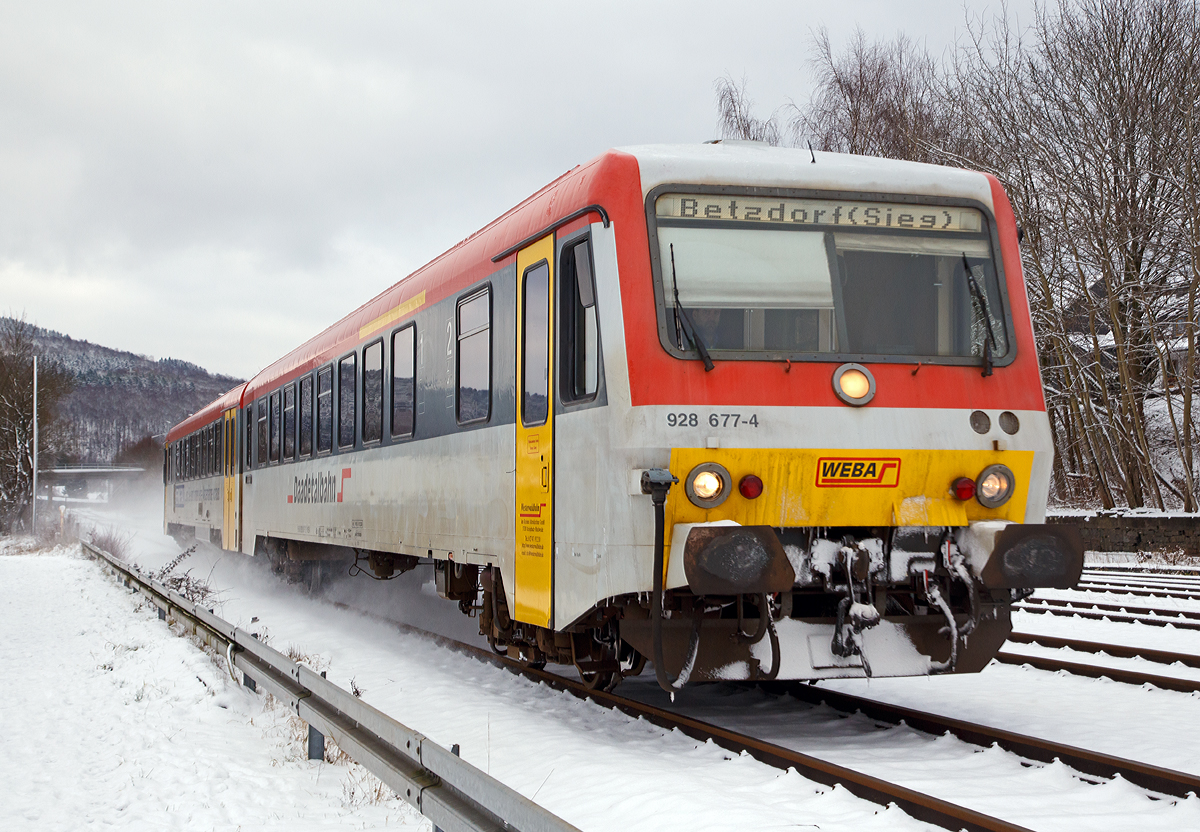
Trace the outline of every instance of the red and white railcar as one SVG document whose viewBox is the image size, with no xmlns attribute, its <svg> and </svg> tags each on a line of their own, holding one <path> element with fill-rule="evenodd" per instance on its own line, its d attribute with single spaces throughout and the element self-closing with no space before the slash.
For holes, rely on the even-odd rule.
<svg viewBox="0 0 1200 832">
<path fill-rule="evenodd" d="M 930 165 L 729 143 L 618 148 L 576 168 L 170 431 L 165 526 L 315 577 L 322 563 L 356 561 L 382 578 L 432 561 L 440 593 L 474 615 L 496 647 L 533 663 L 572 663 L 594 684 L 610 684 L 651 658 L 665 687 L 690 680 L 901 675 L 981 669 L 1006 639 L 1011 602 L 1033 587 L 1071 585 L 1083 564 L 1078 536 L 1043 522 L 1053 454 L 1012 211 L 999 182 L 985 174 Z"/>
</svg>

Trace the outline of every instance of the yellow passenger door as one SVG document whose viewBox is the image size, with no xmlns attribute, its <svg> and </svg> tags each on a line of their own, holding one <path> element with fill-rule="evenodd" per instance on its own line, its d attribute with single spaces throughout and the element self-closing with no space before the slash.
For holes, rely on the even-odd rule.
<svg viewBox="0 0 1200 832">
<path fill-rule="evenodd" d="M 237 538 L 237 522 L 238 518 L 237 501 L 239 486 L 239 479 L 237 471 L 238 453 L 237 445 L 239 433 L 236 418 L 238 410 L 236 408 L 225 411 L 222 426 L 224 431 L 223 440 L 223 506 L 222 549 L 235 551 L 239 548 Z"/>
<path fill-rule="evenodd" d="M 554 236 L 550 234 L 519 252 L 517 259 L 517 371 L 515 608 L 515 620 L 546 627 L 553 626 L 553 425 L 554 416 L 553 351 L 553 270 Z"/>
</svg>

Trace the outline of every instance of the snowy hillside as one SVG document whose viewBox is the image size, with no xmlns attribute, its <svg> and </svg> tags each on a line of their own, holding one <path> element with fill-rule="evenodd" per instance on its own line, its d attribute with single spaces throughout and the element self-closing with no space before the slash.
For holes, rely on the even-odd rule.
<svg viewBox="0 0 1200 832">
<path fill-rule="evenodd" d="M 45 359 L 67 370 L 76 378 L 76 389 L 63 403 L 61 414 L 70 424 L 78 440 L 78 457 L 88 461 L 109 461 L 122 448 L 144 437 L 164 434 L 169 427 L 241 382 L 237 379 L 209 373 L 195 364 L 172 358 L 155 359 L 90 343 L 50 330 L 34 327 L 34 339 Z"/>
</svg>

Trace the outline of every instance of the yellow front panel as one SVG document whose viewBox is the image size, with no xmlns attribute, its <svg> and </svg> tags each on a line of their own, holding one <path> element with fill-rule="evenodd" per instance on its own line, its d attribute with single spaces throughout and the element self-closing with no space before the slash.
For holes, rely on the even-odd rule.
<svg viewBox="0 0 1200 832">
<path fill-rule="evenodd" d="M 551 234 L 517 254 L 517 390 L 515 560 L 516 579 L 514 616 L 516 620 L 545 627 L 551 626 L 552 615 L 553 535 L 553 433 L 554 373 L 550 371 L 548 382 L 549 412 L 545 424 L 526 428 L 523 424 L 521 413 L 524 393 L 524 287 L 526 270 L 544 260 L 549 265 L 549 368 L 554 366 L 553 342 L 554 274 L 553 262 L 554 238 Z"/>
<path fill-rule="evenodd" d="M 1033 451 L 781 449 L 678 449 L 672 450 L 671 471 L 681 481 L 670 491 L 667 504 L 668 542 L 671 524 L 732 520 L 744 525 L 764 525 L 778 527 L 836 526 L 962 526 L 972 520 L 995 519 L 1023 522 L 1034 455 Z M 975 479 L 986 466 L 997 463 L 1007 465 L 1017 480 L 1013 496 L 998 509 L 987 509 L 976 500 L 958 501 L 950 492 L 951 484 L 961 476 Z M 714 509 L 700 509 L 687 498 L 684 479 L 695 466 L 705 462 L 725 465 L 732 477 L 732 493 L 726 501 Z M 765 490 L 757 499 L 749 500 L 738 494 L 738 482 L 749 473 L 762 478 Z"/>
</svg>

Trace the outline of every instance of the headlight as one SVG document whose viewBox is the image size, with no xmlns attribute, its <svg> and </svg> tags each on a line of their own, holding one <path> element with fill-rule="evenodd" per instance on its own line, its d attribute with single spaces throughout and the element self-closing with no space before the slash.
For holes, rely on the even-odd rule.
<svg viewBox="0 0 1200 832">
<path fill-rule="evenodd" d="M 1015 485 L 1015 480 L 1012 471 L 1002 464 L 995 464 L 984 469 L 976 480 L 976 497 L 981 504 L 989 508 L 996 508 L 1004 504 L 1012 495 Z"/>
<path fill-rule="evenodd" d="M 729 472 L 721 465 L 714 463 L 705 463 L 694 467 L 685 480 L 686 492 L 692 503 L 699 507 L 707 509 L 717 507 L 726 500 L 731 490 L 732 481 Z"/>
<path fill-rule="evenodd" d="M 875 381 L 869 370 L 864 366 L 852 362 L 838 367 L 833 376 L 833 386 L 835 394 L 844 402 L 853 406 L 861 406 L 867 404 L 873 397 L 875 393 Z"/>
</svg>

